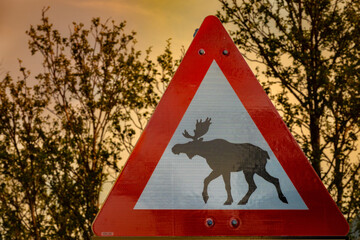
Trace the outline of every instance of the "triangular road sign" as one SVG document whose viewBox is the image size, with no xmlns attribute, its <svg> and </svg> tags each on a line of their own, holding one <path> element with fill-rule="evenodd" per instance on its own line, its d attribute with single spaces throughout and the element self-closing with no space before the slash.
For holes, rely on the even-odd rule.
<svg viewBox="0 0 360 240">
<path fill-rule="evenodd" d="M 348 231 L 348 224 L 335 204 L 303 153 L 222 25 L 216 17 L 210 16 L 204 20 L 175 75 L 158 106 L 101 209 L 93 224 L 93 231 L 98 236 L 345 236 Z"/>
</svg>

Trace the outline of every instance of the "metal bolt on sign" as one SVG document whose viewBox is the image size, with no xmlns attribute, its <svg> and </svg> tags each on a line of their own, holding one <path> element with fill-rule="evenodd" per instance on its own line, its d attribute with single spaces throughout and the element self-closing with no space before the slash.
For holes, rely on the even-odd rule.
<svg viewBox="0 0 360 240">
<path fill-rule="evenodd" d="M 230 223 L 231 227 L 236 228 L 240 225 L 240 221 L 239 220 L 235 218 L 231 218 L 230 221 Z"/>
<path fill-rule="evenodd" d="M 209 227 L 213 227 L 215 223 L 213 219 L 211 218 L 207 218 L 205 222 L 206 226 Z"/>
</svg>

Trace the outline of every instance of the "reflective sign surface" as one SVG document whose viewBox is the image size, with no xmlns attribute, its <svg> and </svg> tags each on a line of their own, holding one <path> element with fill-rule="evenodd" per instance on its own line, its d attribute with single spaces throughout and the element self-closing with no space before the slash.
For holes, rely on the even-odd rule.
<svg viewBox="0 0 360 240">
<path fill-rule="evenodd" d="M 232 88 L 214 60 L 184 115 L 150 179 L 136 205 L 134 209 L 307 209 L 306 206 L 270 148 Z"/>
</svg>

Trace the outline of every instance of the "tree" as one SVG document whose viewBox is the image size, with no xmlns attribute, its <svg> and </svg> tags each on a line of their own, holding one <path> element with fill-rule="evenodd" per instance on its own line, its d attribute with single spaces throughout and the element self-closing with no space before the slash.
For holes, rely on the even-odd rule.
<svg viewBox="0 0 360 240">
<path fill-rule="evenodd" d="M 2 192 L 1 197 L 0 236 L 6 239 L 40 239 L 45 238 L 70 239 L 91 239 L 91 224 L 99 208 L 99 195 L 104 182 L 108 180 L 110 175 L 120 172 L 119 163 L 124 151 L 132 148 L 135 136 L 142 128 L 159 100 L 163 86 L 167 84 L 179 61 L 173 59 L 169 40 L 163 54 L 158 57 L 156 62 L 150 59 L 150 48 L 144 55 L 135 48 L 135 32 L 125 33 L 125 22 L 117 24 L 113 21 L 101 22 L 99 18 L 94 18 L 89 28 L 85 28 L 83 24 L 73 23 L 69 37 L 63 37 L 48 20 L 46 8 L 42 13 L 41 23 L 27 31 L 31 53 L 40 55 L 43 59 L 43 71 L 34 77 L 37 83 L 29 88 L 26 83 L 31 74 L 22 67 L 23 79 L 13 80 L 8 74 L 1 83 L 1 107 L 2 113 L 0 125 L 0 185 Z"/>
<path fill-rule="evenodd" d="M 359 210 L 358 198 L 356 188 L 359 183 L 358 173 L 360 168 L 359 157 L 356 153 L 359 134 L 359 115 L 360 103 L 359 99 L 360 53 L 359 41 L 360 37 L 360 1 L 335 0 L 245 0 L 240 2 L 219 0 L 222 5 L 222 10 L 217 13 L 222 22 L 231 26 L 231 35 L 248 60 L 254 60 L 263 66 L 262 74 L 267 80 L 264 85 L 267 92 L 271 92 L 271 96 L 289 128 L 299 143 L 315 170 L 327 187 L 330 193 L 341 210 L 348 219 L 352 219 Z"/>
<path fill-rule="evenodd" d="M 51 125 L 47 123 L 47 117 L 42 115 L 44 108 L 47 104 L 47 99 L 43 97 L 37 89 L 31 89 L 27 85 L 28 72 L 21 66 L 22 78 L 15 82 L 10 76 L 6 76 L 0 85 L 0 109 L 1 113 L 0 124 L 1 129 L 0 136 L 0 202 L 1 206 L 0 211 L 1 236 L 5 239 L 25 239 L 28 237 L 35 239 L 40 239 L 41 232 L 47 232 L 46 226 L 48 222 L 46 215 L 46 209 L 42 206 L 51 199 L 46 188 L 46 177 L 49 173 L 51 168 L 52 157 L 55 152 L 53 138 L 54 132 L 47 131 L 44 129 L 51 129 Z"/>
</svg>

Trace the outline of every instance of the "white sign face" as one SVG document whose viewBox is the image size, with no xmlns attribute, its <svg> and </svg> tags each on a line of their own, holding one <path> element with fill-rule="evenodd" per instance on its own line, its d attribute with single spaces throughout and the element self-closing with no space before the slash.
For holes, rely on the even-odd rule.
<svg viewBox="0 0 360 240">
<path fill-rule="evenodd" d="M 135 209 L 283 209 L 308 209 L 282 167 L 224 75 L 214 60 L 175 132 L 172 137 L 152 175 L 136 204 Z M 208 186 L 204 187 L 204 179 L 208 179 Z M 197 119 L 200 123 L 195 134 Z M 211 156 L 202 152 L 211 152 Z M 223 167 L 227 165 L 232 166 L 229 168 Z M 188 133 L 183 135 L 185 129 Z M 226 176 L 230 176 L 230 180 Z"/>
</svg>

